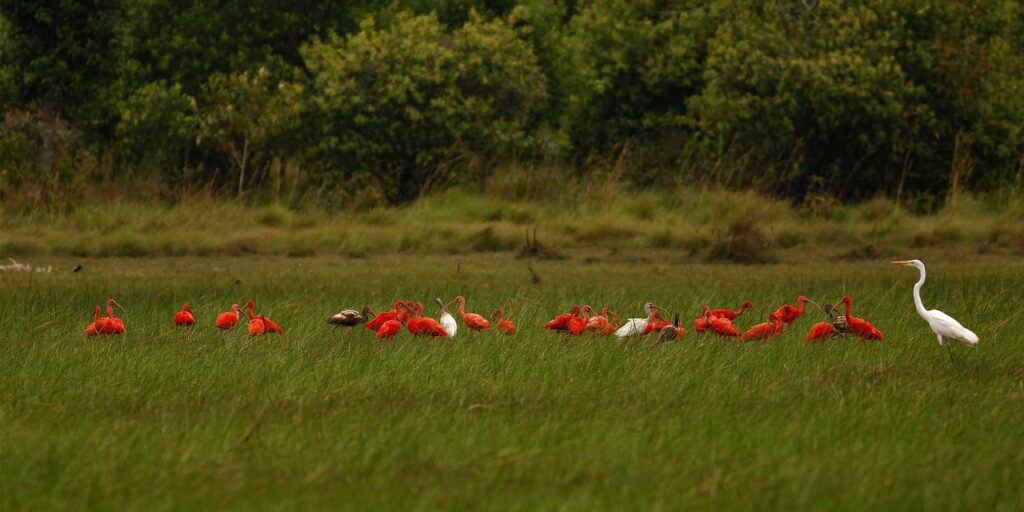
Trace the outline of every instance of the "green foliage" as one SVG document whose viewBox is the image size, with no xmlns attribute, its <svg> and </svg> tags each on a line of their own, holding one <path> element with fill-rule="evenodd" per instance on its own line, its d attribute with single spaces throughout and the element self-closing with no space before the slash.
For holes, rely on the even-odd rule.
<svg viewBox="0 0 1024 512">
<path fill-rule="evenodd" d="M 246 170 L 252 156 L 259 153 L 273 143 L 274 139 L 295 126 L 298 120 L 301 107 L 301 87 L 287 82 L 273 80 L 266 68 L 261 68 L 255 73 L 212 74 L 204 88 L 198 117 L 201 140 L 210 142 L 217 149 L 227 153 L 238 171 L 238 194 L 242 193 L 245 184 Z"/>
<path fill-rule="evenodd" d="M 996 71 L 986 57 L 1007 46 L 1006 29 L 1018 10 L 999 0 L 986 2 L 983 9 L 968 8 L 965 4 L 930 0 L 909 0 L 883 3 L 863 2 L 778 3 L 757 0 L 738 3 L 710 43 L 709 56 L 704 73 L 707 85 L 691 102 L 705 149 L 715 156 L 736 148 L 753 155 L 754 164 L 776 169 L 774 189 L 799 193 L 815 176 L 825 178 L 831 192 L 846 197 L 864 197 L 881 190 L 893 191 L 906 185 L 920 191 L 941 192 L 948 184 L 941 169 L 948 169 L 957 138 L 961 131 L 986 156 L 1000 152 L 1020 154 L 1024 149 L 1020 139 L 1001 119 L 1024 119 L 1024 110 L 987 85 L 995 78 L 1011 90 L 1021 85 L 1006 76 L 1012 72 Z M 999 145 L 985 144 L 980 132 L 1004 129 Z M 1007 108 L 1000 115 L 980 116 L 990 100 Z M 1003 62 L 1019 70 L 1019 58 L 1003 54 Z M 1003 158 L 1002 166 L 1013 166 L 1012 158 Z"/>
<path fill-rule="evenodd" d="M 172 168 L 181 161 L 181 154 L 191 143 L 197 130 L 196 121 L 196 104 L 194 98 L 183 92 L 180 84 L 169 85 L 164 82 L 152 82 L 141 87 L 130 95 L 122 104 L 120 110 L 120 119 L 117 129 L 118 141 L 125 147 L 127 155 L 141 165 L 154 164 L 166 171 L 168 167 Z"/>
<path fill-rule="evenodd" d="M 801 203 L 808 194 L 860 201 L 883 193 L 917 209 L 934 210 L 964 192 L 1019 187 L 1024 163 L 1024 9 L 1016 0 L 850 0 L 839 2 L 780 0 L 356 0 L 295 7 L 221 0 L 44 0 L 11 0 L 0 4 L 0 104 L 6 117 L 34 119 L 33 123 L 7 122 L 0 172 L 36 197 L 26 202 L 47 205 L 51 184 L 76 174 L 80 154 L 97 163 L 101 179 L 138 180 L 223 190 L 228 183 L 280 186 L 269 166 L 287 164 L 320 201 L 365 207 L 410 200 L 427 191 L 454 186 L 484 190 L 491 175 L 537 164 L 595 174 L 608 173 L 634 187 L 665 187 L 687 182 L 757 189 Z"/>
<path fill-rule="evenodd" d="M 374 172 L 391 200 L 411 200 L 438 178 L 459 181 L 459 176 L 446 176 L 442 173 L 467 152 L 475 157 L 506 156 L 528 148 L 537 113 L 546 98 L 544 80 L 530 47 L 505 20 L 486 21 L 475 15 L 461 28 L 447 33 L 435 16 L 398 15 L 387 27 L 378 27 L 372 19 L 365 21 L 360 32 L 344 38 L 336 35 L 308 46 L 304 51 L 307 66 L 313 77 L 312 106 L 323 129 L 315 150 L 316 158 L 324 165 L 345 173 Z M 487 172 L 480 165 L 474 172 Z"/>
<path fill-rule="evenodd" d="M 582 157 L 593 153 L 609 157 L 626 141 L 643 139 L 645 144 L 653 144 L 659 151 L 686 139 L 690 132 L 686 99 L 700 91 L 703 82 L 701 71 L 709 38 L 714 32 L 717 23 L 707 2 L 679 2 L 611 0 L 597 0 L 587 5 L 567 24 L 566 35 L 559 46 L 563 59 L 557 64 L 566 92 L 566 131 L 575 151 Z M 660 141 L 672 141 L 663 147 Z"/>
</svg>

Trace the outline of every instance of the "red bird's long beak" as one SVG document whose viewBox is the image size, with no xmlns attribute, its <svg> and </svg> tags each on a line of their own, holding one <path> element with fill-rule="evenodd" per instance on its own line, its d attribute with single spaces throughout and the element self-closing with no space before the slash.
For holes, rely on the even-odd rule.
<svg viewBox="0 0 1024 512">
<path fill-rule="evenodd" d="M 111 300 L 112 305 L 116 306 L 124 312 L 126 313 L 126 309 L 117 302 L 113 300 Z"/>
</svg>

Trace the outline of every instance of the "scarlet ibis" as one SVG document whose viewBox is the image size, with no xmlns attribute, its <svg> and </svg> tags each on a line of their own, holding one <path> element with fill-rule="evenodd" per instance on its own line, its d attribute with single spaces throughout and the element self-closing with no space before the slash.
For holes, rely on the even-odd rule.
<svg viewBox="0 0 1024 512">
<path fill-rule="evenodd" d="M 586 326 L 586 331 L 593 331 L 597 333 L 607 335 L 617 329 L 609 330 L 611 323 L 609 315 L 615 315 L 607 306 L 601 308 L 600 314 L 596 314 L 588 319 Z"/>
<path fill-rule="evenodd" d="M 94 310 L 94 315 L 93 322 L 87 326 L 85 332 L 86 336 L 95 336 L 101 333 L 104 329 L 100 327 L 101 320 L 105 325 L 106 319 L 100 317 L 101 307 L 97 305 Z"/>
<path fill-rule="evenodd" d="M 459 305 L 459 314 L 469 330 L 474 331 L 478 331 L 490 328 L 490 322 L 482 316 L 478 314 L 465 312 L 465 307 L 466 301 L 463 296 L 459 295 L 451 302 L 457 302 Z"/>
<path fill-rule="evenodd" d="M 661 318 L 658 312 L 654 312 L 651 322 L 650 321 L 642 334 L 646 335 L 656 331 L 659 332 L 665 327 L 672 325 L 671 322 L 665 320 Z"/>
<path fill-rule="evenodd" d="M 369 306 L 365 306 L 361 313 L 351 309 L 343 310 L 336 314 L 331 316 L 326 322 L 336 326 L 353 327 L 366 321 L 373 316 L 373 312 Z"/>
<path fill-rule="evenodd" d="M 189 304 L 184 304 L 181 310 L 176 313 L 173 318 L 175 326 L 190 328 L 194 325 L 196 321 Z"/>
<path fill-rule="evenodd" d="M 579 305 L 574 305 L 569 313 L 562 314 L 545 324 L 544 328 L 548 330 L 561 331 L 567 330 L 569 325 L 570 320 L 574 317 L 580 316 L 581 310 Z"/>
<path fill-rule="evenodd" d="M 376 338 L 381 339 L 388 339 L 394 337 L 399 331 L 401 327 L 401 323 L 396 319 L 391 319 L 384 322 L 383 323 L 376 332 Z"/>
<path fill-rule="evenodd" d="M 703 316 L 704 320 L 703 324 L 706 330 L 710 331 L 721 337 L 738 337 L 742 333 L 729 320 L 712 315 L 709 307 L 705 304 Z"/>
<path fill-rule="evenodd" d="M 585 305 L 583 309 L 582 315 L 573 316 L 569 321 L 566 331 L 572 335 L 578 336 L 582 334 L 586 327 L 589 317 L 593 310 L 589 305 Z"/>
<path fill-rule="evenodd" d="M 113 306 L 116 306 L 123 311 L 127 310 L 112 298 L 107 300 L 107 316 L 105 324 L 102 331 L 99 332 L 102 334 L 113 334 L 118 335 L 126 333 L 126 328 L 124 322 L 119 318 L 113 316 Z M 97 329 L 101 326 L 97 323 Z"/>
<path fill-rule="evenodd" d="M 734 311 L 724 308 L 716 309 L 711 311 L 711 315 L 714 316 L 727 319 L 731 321 L 743 313 L 744 311 L 753 306 L 752 302 L 749 300 L 745 300 L 741 305 L 741 306 L 738 310 Z"/>
<path fill-rule="evenodd" d="M 628 337 L 640 335 L 645 332 L 647 325 L 654 319 L 655 310 L 659 310 L 668 314 L 667 310 L 653 303 L 645 303 L 644 310 L 646 314 L 646 318 L 633 318 L 626 321 L 614 334 L 620 339 Z"/>
<path fill-rule="evenodd" d="M 283 330 L 281 327 L 269 318 L 261 314 L 260 317 L 265 326 L 265 334 L 282 334 Z M 250 300 L 245 304 L 249 311 L 249 317 L 252 318 L 256 317 L 255 310 L 255 304 L 253 300 Z"/>
<path fill-rule="evenodd" d="M 680 322 L 679 314 L 676 313 L 672 324 L 664 326 L 659 332 L 659 340 L 660 342 L 681 340 L 685 336 L 686 332 Z"/>
<path fill-rule="evenodd" d="M 797 306 L 784 305 L 777 309 L 774 313 L 781 321 L 785 323 L 787 327 L 792 325 L 792 323 L 805 313 L 805 303 L 809 302 L 818 306 L 815 302 L 802 295 L 797 298 Z"/>
<path fill-rule="evenodd" d="M 825 341 L 837 334 L 833 326 L 830 322 L 818 322 L 810 329 L 804 338 L 805 344 L 809 343 Z"/>
<path fill-rule="evenodd" d="M 407 321 L 408 330 L 415 336 L 420 335 L 435 337 L 447 337 L 447 332 L 437 320 L 422 315 L 423 304 L 420 302 L 415 302 L 414 317 Z"/>
<path fill-rule="evenodd" d="M 255 336 L 262 335 L 266 333 L 266 325 L 262 315 L 258 317 L 254 317 L 250 316 L 250 319 L 248 325 L 248 336 Z"/>
<path fill-rule="evenodd" d="M 383 324 L 389 320 L 402 318 L 403 320 L 408 314 L 406 307 L 401 300 L 396 300 L 393 305 L 393 309 L 379 314 L 365 324 L 365 329 L 377 331 Z"/>
<path fill-rule="evenodd" d="M 225 330 L 229 330 L 235 328 L 238 323 L 240 310 L 240 306 L 237 304 L 233 304 L 230 311 L 220 313 L 215 320 L 215 324 L 218 329 Z"/>
<path fill-rule="evenodd" d="M 845 316 L 847 324 L 851 332 L 855 334 L 862 339 L 876 340 L 881 341 L 883 337 L 882 333 L 869 322 L 861 318 L 851 316 L 852 299 L 848 295 L 843 297 L 841 301 L 845 304 L 846 308 Z"/>
<path fill-rule="evenodd" d="M 757 324 L 741 334 L 740 339 L 745 341 L 752 340 L 756 340 L 765 341 L 771 337 L 781 334 L 782 330 L 782 322 L 775 313 L 771 313 L 768 317 L 769 322 Z"/>
<path fill-rule="evenodd" d="M 502 308 L 499 307 L 495 312 L 493 316 L 497 322 L 497 329 L 506 335 L 514 335 L 516 331 L 514 323 L 509 320 L 504 318 L 504 314 Z"/>
<path fill-rule="evenodd" d="M 440 309 L 439 323 L 440 323 L 448 338 L 454 338 L 457 332 L 457 323 L 452 315 L 447 310 L 443 302 L 440 298 L 434 298 Z"/>
<path fill-rule="evenodd" d="M 893 264 L 915 267 L 919 272 L 919 279 L 913 289 L 913 296 L 917 313 L 925 320 L 936 335 L 940 346 L 946 346 L 950 350 L 946 342 L 950 340 L 960 342 L 975 348 L 979 341 L 979 337 L 972 331 L 963 326 L 955 319 L 939 310 L 926 310 L 921 299 L 920 291 L 926 279 L 926 267 L 920 260 L 910 260 L 908 261 L 894 261 Z M 949 353 L 952 361 L 952 352 Z M 882 337 L 879 332 L 879 340 Z"/>
</svg>

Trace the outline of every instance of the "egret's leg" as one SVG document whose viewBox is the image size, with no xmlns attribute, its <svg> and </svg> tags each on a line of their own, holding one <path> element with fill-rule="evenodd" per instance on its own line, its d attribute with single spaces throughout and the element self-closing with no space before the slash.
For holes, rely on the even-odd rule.
<svg viewBox="0 0 1024 512">
<path fill-rule="evenodd" d="M 950 345 L 946 343 L 941 335 L 937 335 L 939 344 L 941 346 L 945 346 L 947 349 L 947 353 L 949 357 L 951 364 L 953 364 L 954 363 Z"/>
</svg>

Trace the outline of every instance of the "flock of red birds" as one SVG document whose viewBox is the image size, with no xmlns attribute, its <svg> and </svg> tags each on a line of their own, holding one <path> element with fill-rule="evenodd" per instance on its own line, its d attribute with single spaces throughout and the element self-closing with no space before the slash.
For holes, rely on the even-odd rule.
<svg viewBox="0 0 1024 512">
<path fill-rule="evenodd" d="M 123 320 L 113 316 L 113 306 L 117 306 L 124 311 L 123 307 L 113 299 L 108 299 L 107 304 L 107 317 L 100 317 L 101 306 L 95 306 L 93 322 L 87 326 L 85 333 L 87 336 L 106 335 L 118 335 L 127 333 Z M 248 335 L 255 336 L 269 334 L 280 334 L 284 331 L 279 325 L 263 314 L 256 315 L 254 301 L 250 300 L 246 303 L 249 318 L 248 327 Z M 235 303 L 229 311 L 221 313 L 216 317 L 215 326 L 219 329 L 225 331 L 235 329 L 239 324 L 241 307 Z M 190 329 L 195 325 L 196 319 L 190 304 L 184 304 L 180 310 L 174 314 L 173 321 L 176 326 Z"/>
<path fill-rule="evenodd" d="M 440 320 L 424 316 L 422 303 L 409 300 L 396 300 L 391 310 L 375 314 L 367 307 L 361 312 L 345 310 L 327 320 L 332 324 L 350 327 L 365 323 L 365 328 L 374 331 L 378 339 L 394 338 L 404 327 L 414 336 L 453 337 L 457 328 L 454 318 L 446 308 L 456 302 L 459 306 L 458 314 L 469 331 L 490 330 L 491 322 L 480 314 L 466 312 L 466 299 L 460 295 L 447 304 L 436 298 L 441 314 Z M 682 339 L 686 334 L 677 314 L 672 322 L 660 315 L 667 310 L 649 302 L 645 307 L 648 317 L 629 320 L 620 327 L 618 314 L 604 306 L 599 313 L 588 305 L 575 305 L 566 313 L 559 315 L 544 325 L 544 329 L 578 336 L 587 333 L 604 336 L 615 334 L 620 338 L 657 333 L 662 340 Z M 699 333 L 709 333 L 725 338 L 763 342 L 780 335 L 804 314 L 806 303 L 817 304 L 801 294 L 796 301 L 796 306 L 783 305 L 767 316 L 768 321 L 742 330 L 732 323 L 754 304 L 745 300 L 738 310 L 712 309 L 706 304 L 694 322 L 694 330 Z M 840 302 L 845 305 L 845 315 L 835 315 L 830 304 L 823 309 L 830 321 L 815 323 L 804 337 L 806 343 L 819 342 L 851 333 L 862 340 L 882 340 L 882 333 L 868 321 L 851 315 L 852 299 L 845 295 Z M 114 316 L 113 307 L 124 308 L 112 298 L 107 303 L 107 316 L 102 318 L 100 305 L 95 307 L 93 321 L 85 330 L 87 336 L 125 334 L 126 328 L 123 320 Z M 282 328 L 265 315 L 256 313 L 254 300 L 246 303 L 248 318 L 248 335 L 283 334 Z M 222 331 L 232 330 L 240 324 L 241 307 L 235 303 L 229 311 L 221 313 L 216 317 L 215 326 Z M 197 322 L 189 303 L 173 316 L 175 326 L 190 328 Z M 491 317 L 497 322 L 497 330 L 506 335 L 516 334 L 516 326 L 505 317 L 499 307 Z"/>
</svg>

